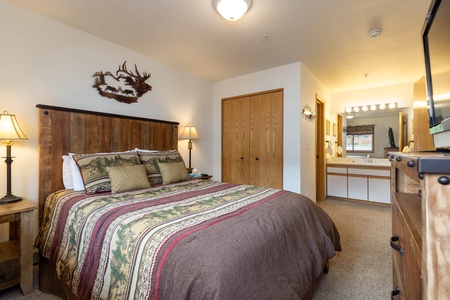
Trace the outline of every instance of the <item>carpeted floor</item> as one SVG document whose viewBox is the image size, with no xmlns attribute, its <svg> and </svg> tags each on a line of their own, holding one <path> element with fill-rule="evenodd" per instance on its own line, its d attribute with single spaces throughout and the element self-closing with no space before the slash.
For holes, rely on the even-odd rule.
<svg viewBox="0 0 450 300">
<path fill-rule="evenodd" d="M 328 200 L 318 203 L 333 219 L 340 232 L 343 250 L 330 260 L 330 272 L 324 275 L 312 300 L 348 300 L 361 299 L 368 300 L 389 299 L 392 283 L 392 276 L 391 253 L 389 242 L 391 230 L 391 206 L 349 201 L 328 199 Z M 37 267 L 35 267 L 34 292 L 23 297 L 18 286 L 0 292 L 0 299 L 13 300 L 17 299 L 50 300 L 61 299 L 54 296 L 41 293 L 38 288 L 37 281 Z"/>
<path fill-rule="evenodd" d="M 336 300 L 351 299 L 362 299 L 367 300 L 374 299 L 389 299 L 392 288 L 392 251 L 389 244 L 389 240 L 391 233 L 391 207 L 387 205 L 329 199 L 318 203 L 332 218 L 340 232 L 343 251 L 330 260 L 330 268 L 329 273 L 324 275 L 314 296 L 313 300 L 319 300 L 332 299 Z"/>
</svg>

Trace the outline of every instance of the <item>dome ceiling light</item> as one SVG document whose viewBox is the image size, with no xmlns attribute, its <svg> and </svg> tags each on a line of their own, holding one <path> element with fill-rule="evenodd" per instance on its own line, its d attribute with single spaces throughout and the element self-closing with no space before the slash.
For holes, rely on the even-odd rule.
<svg viewBox="0 0 450 300">
<path fill-rule="evenodd" d="M 252 0 L 213 0 L 213 4 L 214 8 L 218 11 L 221 16 L 230 21 L 235 21 L 241 18 L 250 8 L 252 4 Z"/>
</svg>

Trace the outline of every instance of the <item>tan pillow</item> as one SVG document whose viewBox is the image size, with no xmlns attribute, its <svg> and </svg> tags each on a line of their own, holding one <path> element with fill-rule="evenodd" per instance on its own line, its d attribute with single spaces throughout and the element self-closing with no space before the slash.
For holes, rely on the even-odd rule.
<svg viewBox="0 0 450 300">
<path fill-rule="evenodd" d="M 111 189 L 112 193 L 116 193 L 134 190 L 147 188 L 151 188 L 150 182 L 148 180 L 145 165 L 135 165 L 132 166 L 106 167 L 111 183 Z"/>
<path fill-rule="evenodd" d="M 175 162 L 171 163 L 158 163 L 159 168 L 162 179 L 162 183 L 165 184 L 182 181 L 189 180 L 189 178 L 187 170 L 185 165 L 184 162 Z"/>
</svg>

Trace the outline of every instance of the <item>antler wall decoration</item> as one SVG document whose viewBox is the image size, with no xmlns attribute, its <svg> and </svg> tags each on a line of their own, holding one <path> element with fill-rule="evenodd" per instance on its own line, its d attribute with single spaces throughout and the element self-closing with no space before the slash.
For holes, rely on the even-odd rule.
<svg viewBox="0 0 450 300">
<path fill-rule="evenodd" d="M 95 84 L 92 86 L 97 89 L 100 95 L 105 97 L 114 99 L 120 102 L 131 104 L 132 103 L 137 102 L 140 97 L 147 92 L 152 90 L 151 86 L 144 82 L 152 76 L 145 71 L 142 76 L 138 70 L 138 69 L 135 63 L 135 74 L 131 71 L 126 70 L 126 60 L 117 70 L 115 75 L 108 71 L 104 73 L 101 71 L 96 73 L 91 77 L 95 77 Z"/>
</svg>

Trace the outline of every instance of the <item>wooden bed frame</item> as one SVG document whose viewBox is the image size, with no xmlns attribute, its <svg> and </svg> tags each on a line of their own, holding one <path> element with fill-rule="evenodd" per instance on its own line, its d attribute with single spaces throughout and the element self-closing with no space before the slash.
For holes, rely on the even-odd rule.
<svg viewBox="0 0 450 300">
<path fill-rule="evenodd" d="M 38 104 L 39 116 L 39 223 L 41 224 L 46 197 L 53 192 L 64 188 L 62 180 L 62 156 L 71 153 L 93 153 L 131 150 L 135 148 L 158 150 L 178 149 L 178 122 L 150 119 L 89 111 Z M 55 270 L 45 258 L 40 255 L 39 268 L 39 287 L 42 292 L 56 295 L 64 299 L 76 299 L 76 297 L 64 283 L 57 278 Z M 320 279 L 319 277 L 311 287 L 306 299 L 311 299 Z"/>
</svg>

